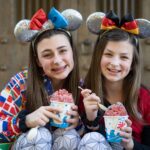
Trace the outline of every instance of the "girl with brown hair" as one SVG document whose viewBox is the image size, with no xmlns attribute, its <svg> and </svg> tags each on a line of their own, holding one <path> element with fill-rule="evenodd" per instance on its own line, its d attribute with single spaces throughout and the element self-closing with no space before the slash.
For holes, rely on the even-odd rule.
<svg viewBox="0 0 150 150">
<path fill-rule="evenodd" d="M 0 95 L 1 106 L 0 113 L 0 122 L 1 130 L 0 135 L 2 136 L 1 143 L 14 141 L 17 136 L 21 134 L 14 144 L 12 149 L 34 148 L 43 149 L 61 149 L 61 147 L 71 150 L 77 148 L 80 139 L 79 135 L 75 129 L 79 122 L 79 115 L 77 110 L 78 90 L 79 78 L 77 54 L 75 49 L 70 31 L 76 30 L 81 25 L 82 17 L 79 12 L 71 9 L 66 10 L 61 13 L 54 8 L 52 8 L 47 16 L 42 9 L 38 10 L 31 20 L 21 20 L 16 26 L 14 32 L 17 39 L 22 42 L 31 42 L 29 52 L 29 62 L 28 69 L 19 73 L 13 77 L 3 90 Z M 60 89 L 64 89 L 73 94 L 74 103 L 71 107 L 71 110 L 67 113 L 72 117 L 65 121 L 71 125 L 64 129 L 60 129 L 50 126 L 50 119 L 54 119 L 61 123 L 60 118 L 56 114 L 62 111 L 58 108 L 53 108 L 50 104 L 47 98 Z M 28 139 L 31 127 L 38 132 L 33 138 Z M 72 139 L 77 140 L 72 145 Z"/>
<path fill-rule="evenodd" d="M 86 77 L 85 76 L 84 89 L 81 93 L 83 96 L 83 100 L 80 101 L 79 108 L 79 112 L 81 113 L 81 117 L 88 132 L 93 132 L 95 131 L 101 133 L 106 137 L 104 122 L 103 118 L 104 112 L 99 108 L 98 103 L 101 103 L 107 107 L 112 104 L 119 102 L 123 103 L 128 113 L 129 117 L 126 121 L 127 127 L 122 128 L 120 135 L 122 137 L 121 145 L 115 145 L 112 139 L 112 143 L 110 143 L 114 149 L 138 150 L 146 150 L 150 149 L 150 142 L 148 137 L 150 136 L 150 91 L 141 85 L 141 50 L 139 47 L 139 42 L 138 38 L 143 38 L 150 37 L 150 22 L 146 20 L 142 19 L 134 19 L 131 15 L 127 15 L 120 21 L 116 14 L 111 11 L 106 14 L 100 12 L 94 13 L 89 16 L 87 20 L 87 25 L 89 30 L 93 33 L 98 34 L 98 38 L 96 42 L 94 50 L 90 67 Z"/>
</svg>

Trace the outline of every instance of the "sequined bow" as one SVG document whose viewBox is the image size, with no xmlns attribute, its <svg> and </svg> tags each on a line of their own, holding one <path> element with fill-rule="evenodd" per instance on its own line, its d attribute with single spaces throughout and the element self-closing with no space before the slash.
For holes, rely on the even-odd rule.
<svg viewBox="0 0 150 150">
<path fill-rule="evenodd" d="M 55 29 L 62 28 L 66 28 L 64 27 L 68 26 L 68 22 L 60 12 L 58 11 L 53 7 L 50 11 L 49 10 L 48 17 L 46 14 L 43 9 L 39 9 L 33 16 L 30 22 L 29 28 L 32 30 L 41 30 L 45 22 L 47 22 L 49 20 L 51 21 Z"/>
<path fill-rule="evenodd" d="M 47 17 L 47 16 L 43 9 L 39 9 L 33 16 L 30 22 L 29 28 L 32 30 L 40 30 L 45 22 L 48 20 Z"/>
<path fill-rule="evenodd" d="M 103 30 L 111 30 L 115 28 L 121 28 L 121 29 L 126 31 L 130 33 L 138 35 L 139 33 L 139 29 L 137 23 L 136 19 L 135 21 L 133 17 L 133 16 L 129 14 L 125 16 L 120 20 L 119 19 L 119 18 L 113 11 L 109 11 L 111 12 L 108 12 L 104 18 L 102 19 L 102 23 L 100 28 Z"/>
</svg>

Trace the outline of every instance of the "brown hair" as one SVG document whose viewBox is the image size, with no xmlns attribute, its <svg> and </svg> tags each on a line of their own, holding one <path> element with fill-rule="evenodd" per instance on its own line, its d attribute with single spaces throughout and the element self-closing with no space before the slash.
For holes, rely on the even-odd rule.
<svg viewBox="0 0 150 150">
<path fill-rule="evenodd" d="M 31 43 L 30 46 L 29 61 L 28 72 L 27 87 L 27 91 L 26 96 L 27 94 L 27 99 L 26 108 L 31 112 L 35 110 L 41 106 L 49 105 L 47 99 L 48 94 L 47 93 L 44 86 L 43 80 L 43 70 L 38 66 L 37 61 L 38 57 L 37 56 L 37 46 L 39 42 L 46 38 L 48 38 L 52 36 L 57 34 L 61 34 L 65 35 L 68 39 L 72 48 L 73 54 L 74 63 L 74 67 L 73 69 L 66 79 L 63 85 L 63 89 L 64 88 L 74 95 L 73 96 L 75 103 L 77 103 L 78 97 L 78 90 L 79 76 L 78 59 L 76 50 L 74 45 L 73 44 L 72 38 L 71 34 L 66 31 L 59 29 L 54 29 L 52 30 L 47 30 L 43 32 L 33 41 L 35 43 Z"/>
<path fill-rule="evenodd" d="M 131 116 L 136 119 L 141 120 L 141 114 L 140 116 L 138 110 L 137 106 L 138 98 L 138 94 L 141 82 L 141 60 L 140 62 L 141 57 L 141 53 L 139 47 L 139 43 L 137 37 L 132 34 L 130 34 L 120 29 L 115 29 L 113 30 L 101 32 L 96 42 L 93 54 L 91 63 L 90 68 L 85 78 L 85 86 L 90 89 L 94 92 L 101 98 L 103 104 L 105 100 L 105 95 L 107 94 L 106 90 L 104 86 L 104 82 L 103 77 L 101 71 L 101 69 L 96 69 L 99 68 L 100 68 L 100 63 L 104 50 L 106 46 L 109 41 L 129 41 L 133 46 L 134 50 L 133 59 L 131 67 L 132 69 L 124 80 L 123 85 L 123 92 L 124 102 L 123 102 L 130 116 Z M 128 86 L 128 90 L 127 88 Z"/>
</svg>

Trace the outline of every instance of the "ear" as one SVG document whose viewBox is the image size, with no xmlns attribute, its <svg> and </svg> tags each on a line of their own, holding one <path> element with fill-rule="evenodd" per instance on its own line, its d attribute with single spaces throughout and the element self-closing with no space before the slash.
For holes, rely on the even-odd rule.
<svg viewBox="0 0 150 150">
<path fill-rule="evenodd" d="M 93 13 L 90 15 L 89 16 L 87 19 L 86 24 L 89 31 L 95 34 L 99 34 L 102 21 L 102 20 L 105 16 L 105 13 L 100 12 L 97 12 Z"/>
<path fill-rule="evenodd" d="M 82 15 L 80 14 L 81 13 L 76 10 L 72 9 L 67 9 L 65 10 L 61 13 L 66 19 L 68 21 L 68 25 L 67 25 L 66 29 L 70 31 L 73 31 L 79 28 L 83 20 L 82 17 Z"/>
<path fill-rule="evenodd" d="M 150 37 L 150 21 L 149 21 L 145 19 L 135 19 L 137 22 L 139 29 L 139 37 L 142 38 L 146 38 Z"/>
<path fill-rule="evenodd" d="M 16 24 L 14 31 L 14 34 L 17 40 L 21 42 L 28 42 L 32 40 L 34 36 L 35 37 L 37 35 L 38 31 L 36 30 L 30 30 L 29 28 L 30 20 L 24 19 L 20 21 Z"/>
</svg>

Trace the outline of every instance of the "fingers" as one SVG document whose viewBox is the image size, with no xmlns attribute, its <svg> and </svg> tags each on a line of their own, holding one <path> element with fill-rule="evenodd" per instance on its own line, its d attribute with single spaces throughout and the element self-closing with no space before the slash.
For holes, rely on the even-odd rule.
<svg viewBox="0 0 150 150">
<path fill-rule="evenodd" d="M 95 93 L 91 93 L 93 92 L 89 89 L 83 89 L 81 92 L 82 96 L 85 98 L 89 97 L 87 98 L 90 99 L 94 99 L 98 101 L 99 102 L 100 102 L 100 98 L 98 96 L 97 97 Z"/>
<path fill-rule="evenodd" d="M 133 139 L 132 136 L 132 128 L 128 126 L 123 128 L 122 127 L 120 134 L 120 136 L 124 137 L 123 138 L 121 143 L 125 149 L 133 149 L 134 145 Z M 130 120 L 128 123 L 131 124 Z"/>
<path fill-rule="evenodd" d="M 50 118 L 52 118 L 58 121 L 59 122 L 61 122 L 60 118 L 56 115 L 58 113 L 62 111 L 63 110 L 57 109 L 59 108 L 54 108 L 50 106 L 43 106 L 41 107 L 27 116 L 26 119 L 27 117 L 26 121 L 27 119 L 26 123 L 28 127 L 34 127 L 39 125 L 40 126 L 45 126 L 46 124 L 47 123 L 48 123 Z"/>
<path fill-rule="evenodd" d="M 83 102 L 85 103 L 83 104 L 87 103 L 85 104 L 92 105 L 97 105 L 98 102 L 94 100 L 87 100 Z"/>
<path fill-rule="evenodd" d="M 41 122 L 45 122 L 45 123 L 49 122 L 49 117 L 47 117 L 47 116 L 43 114 L 44 115 L 40 115 L 42 116 L 38 118 L 42 121 Z M 44 123 L 42 123 L 42 124 L 43 124 Z"/>
<path fill-rule="evenodd" d="M 42 114 L 41 119 L 47 123 L 48 121 L 49 123 L 49 119 L 52 118 L 60 122 L 61 122 L 60 118 L 55 114 L 59 113 L 63 111 L 59 108 L 60 109 L 56 108 L 55 108 L 51 106 L 44 106 L 40 109 L 42 109 L 41 112 L 41 116 Z"/>
<path fill-rule="evenodd" d="M 72 105 L 71 108 L 72 110 L 77 111 L 78 110 L 78 106 L 76 105 Z"/>
<path fill-rule="evenodd" d="M 79 119 L 79 115 L 77 109 L 78 111 L 78 107 L 75 105 L 72 106 L 70 111 L 67 111 L 67 115 L 72 116 L 72 118 L 77 118 L 77 122 L 76 120 L 77 123 Z M 72 123 L 71 121 L 70 123 Z"/>
<path fill-rule="evenodd" d="M 129 119 L 126 120 L 127 126 L 131 127 L 130 126 L 132 125 L 132 121 Z"/>
<path fill-rule="evenodd" d="M 94 93 L 92 93 L 92 94 L 85 98 L 84 98 L 83 102 L 88 102 L 97 104 L 97 102 L 101 102 L 99 97 Z"/>
<path fill-rule="evenodd" d="M 68 130 L 69 130 L 77 127 L 79 120 L 79 115 L 78 117 L 72 118 L 65 120 L 71 125 L 65 129 Z"/>
<path fill-rule="evenodd" d="M 62 109 L 51 106 L 42 106 L 45 107 L 46 110 L 52 112 L 58 113 L 62 112 Z"/>
<path fill-rule="evenodd" d="M 51 118 L 59 122 L 60 124 L 61 122 L 61 118 L 60 118 L 55 114 L 50 112 L 49 117 L 50 118 Z"/>
<path fill-rule="evenodd" d="M 45 126 L 46 125 L 47 121 L 46 121 L 41 118 L 39 118 L 38 122 L 38 126 Z"/>
<path fill-rule="evenodd" d="M 75 128 L 76 126 L 74 124 L 70 126 L 64 129 L 67 131 Z"/>
<path fill-rule="evenodd" d="M 79 119 L 78 117 L 74 118 L 72 118 L 65 120 L 69 123 L 72 124 L 76 124 L 77 126 Z"/>
<path fill-rule="evenodd" d="M 81 93 L 84 98 L 90 95 L 92 91 L 89 89 L 83 89 L 81 92 Z"/>
<path fill-rule="evenodd" d="M 121 129 L 120 135 L 125 138 L 127 139 L 132 138 L 132 128 L 130 127 L 123 127 L 125 128 Z"/>
<path fill-rule="evenodd" d="M 67 115 L 73 116 L 74 117 L 79 116 L 78 113 L 78 107 L 76 105 L 72 105 L 70 110 L 68 112 L 67 110 Z"/>
<path fill-rule="evenodd" d="M 120 136 L 122 136 L 123 137 L 122 142 L 123 143 L 127 145 L 129 145 L 130 142 L 131 144 L 133 140 L 132 137 L 132 130 L 131 126 L 132 124 L 131 120 L 127 119 L 126 121 L 127 125 L 127 127 L 122 128 L 120 132 Z"/>
<path fill-rule="evenodd" d="M 86 106 L 86 110 L 94 112 L 94 111 L 98 111 L 99 108 L 98 105 L 94 104 L 96 105 L 92 105 Z"/>
<path fill-rule="evenodd" d="M 70 126 L 65 129 L 68 130 L 75 128 L 78 124 L 79 120 L 79 115 L 77 109 L 78 111 L 78 107 L 75 105 L 74 104 L 71 108 L 71 110 L 67 112 L 68 113 L 66 114 L 70 116 L 70 118 L 66 120 L 70 125 Z"/>
<path fill-rule="evenodd" d="M 71 111 L 67 111 L 67 115 L 74 117 L 79 117 L 79 115 L 77 111 L 75 111 L 69 110 Z"/>
<path fill-rule="evenodd" d="M 92 111 L 100 109 L 99 108 L 97 104 L 98 103 L 100 102 L 100 98 L 94 94 L 92 94 L 83 100 L 84 106 L 86 110 L 91 110 Z"/>
<path fill-rule="evenodd" d="M 40 126 L 44 126 L 50 121 L 49 118 L 43 115 L 43 116 L 38 119 L 38 125 Z M 52 119 L 59 121 L 57 122 L 61 122 L 61 121 L 59 117 L 56 117 L 58 116 L 52 113 L 50 114 L 50 118 L 54 118 Z"/>
</svg>

